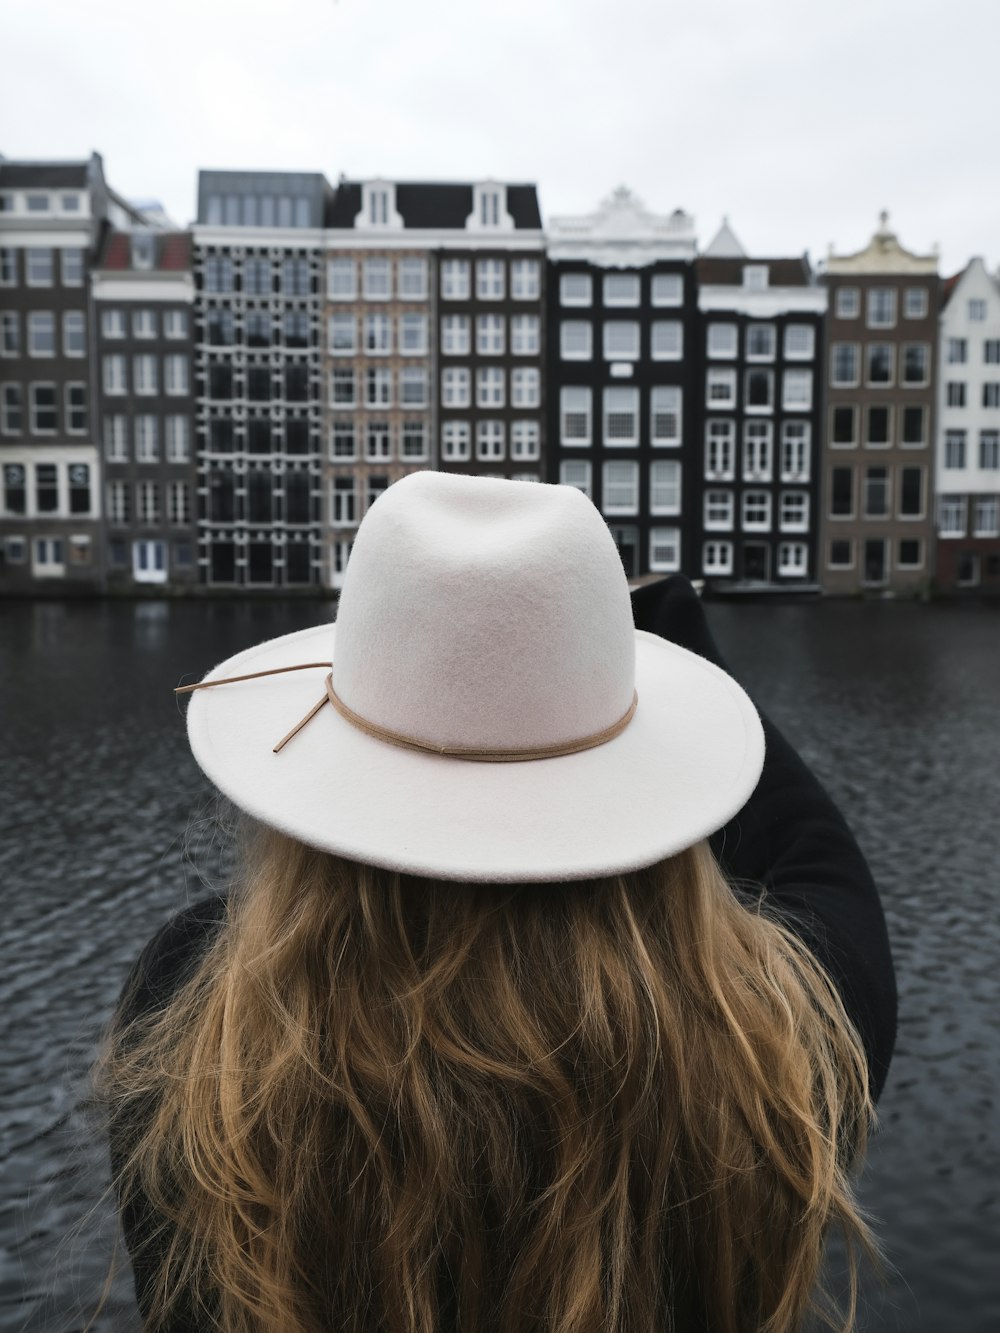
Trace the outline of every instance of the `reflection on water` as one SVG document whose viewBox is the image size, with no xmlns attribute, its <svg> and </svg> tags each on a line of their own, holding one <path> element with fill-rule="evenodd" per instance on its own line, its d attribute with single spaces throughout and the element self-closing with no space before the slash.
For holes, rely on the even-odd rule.
<svg viewBox="0 0 1000 1333">
<path fill-rule="evenodd" d="M 0 770 L 0 891 L 4 910 L 0 970 L 0 1328 L 79 1330 L 103 1283 L 114 1227 L 111 1211 L 98 1203 L 105 1175 L 103 1142 L 84 1115 L 85 1074 L 127 968 L 156 925 L 202 891 L 218 865 L 208 788 L 187 751 L 182 714 L 171 688 L 253 642 L 329 618 L 331 608 L 313 603 L 24 603 L 3 607 L 0 625 L 0 699 L 5 761 Z M 1000 624 L 990 608 L 830 602 L 807 605 L 713 605 L 711 620 L 732 667 L 821 775 L 853 823 L 883 890 L 902 990 L 900 1040 L 862 1190 L 864 1202 L 880 1221 L 893 1270 L 884 1289 L 866 1279 L 863 1328 L 911 1333 L 991 1333 L 1000 1326 L 998 1072 L 1000 973 L 996 814 L 1000 804 Z M 97 1330 L 136 1329 L 127 1274 L 121 1274 Z"/>
</svg>

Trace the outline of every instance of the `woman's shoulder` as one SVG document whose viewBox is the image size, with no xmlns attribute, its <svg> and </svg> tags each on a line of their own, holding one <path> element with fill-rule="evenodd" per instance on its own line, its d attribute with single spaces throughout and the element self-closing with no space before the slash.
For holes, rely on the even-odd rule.
<svg viewBox="0 0 1000 1333">
<path fill-rule="evenodd" d="M 198 901 L 179 912 L 162 926 L 143 948 L 124 985 L 118 1005 L 117 1022 L 123 1025 L 163 1008 L 188 978 L 220 930 L 226 915 L 227 897 L 219 894 Z"/>
</svg>

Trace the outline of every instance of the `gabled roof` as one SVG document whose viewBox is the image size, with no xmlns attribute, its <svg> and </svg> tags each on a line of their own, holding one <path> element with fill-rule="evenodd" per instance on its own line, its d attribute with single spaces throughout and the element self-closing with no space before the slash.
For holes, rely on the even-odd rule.
<svg viewBox="0 0 1000 1333">
<path fill-rule="evenodd" d="M 724 259 L 746 258 L 746 251 L 736 236 L 729 223 L 728 218 L 724 217 L 718 232 L 704 252 L 705 257 Z"/>
<path fill-rule="evenodd" d="M 404 229 L 435 230 L 464 230 L 474 205 L 474 187 L 473 183 L 399 182 L 395 186 L 395 208 L 403 220 Z M 340 180 L 326 210 L 325 227 L 351 229 L 362 208 L 363 185 L 360 181 Z M 535 186 L 531 184 L 506 184 L 507 210 L 513 219 L 515 230 L 540 229 L 542 225 Z"/>
<path fill-rule="evenodd" d="M 153 271 L 178 272 L 190 270 L 192 262 L 191 234 L 184 232 L 148 232 L 142 234 L 151 236 L 154 249 Z M 100 257 L 95 267 L 104 271 L 151 271 L 148 269 L 137 269 L 132 261 L 132 248 L 131 243 L 134 233 L 128 232 L 109 231 L 105 238 Z"/>
</svg>

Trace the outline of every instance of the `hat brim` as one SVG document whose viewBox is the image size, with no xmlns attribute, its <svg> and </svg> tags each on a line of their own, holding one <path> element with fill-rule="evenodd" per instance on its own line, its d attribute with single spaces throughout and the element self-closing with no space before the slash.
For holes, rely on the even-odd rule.
<svg viewBox="0 0 1000 1333">
<path fill-rule="evenodd" d="M 319 668 L 194 691 L 188 711 L 188 734 L 195 759 L 220 791 L 247 813 L 301 841 L 347 858 L 420 876 L 480 882 L 559 881 L 594 877 L 651 865 L 714 832 L 742 807 L 758 782 L 765 754 L 760 718 L 747 695 L 728 674 L 694 654 L 656 636 L 636 630 L 636 712 L 628 726 L 610 742 L 576 754 L 525 763 L 472 762 L 411 751 L 370 737 L 327 705 L 276 755 L 271 749 L 323 695 L 325 675 Z M 217 666 L 205 679 L 335 658 L 336 625 L 324 625 L 261 643 Z"/>
</svg>

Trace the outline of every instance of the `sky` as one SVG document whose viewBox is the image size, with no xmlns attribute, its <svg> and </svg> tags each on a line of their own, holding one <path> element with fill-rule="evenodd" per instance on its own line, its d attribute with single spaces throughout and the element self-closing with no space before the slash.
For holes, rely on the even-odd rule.
<svg viewBox="0 0 1000 1333">
<path fill-rule="evenodd" d="M 160 200 L 179 225 L 194 219 L 198 167 L 321 171 L 328 177 L 457 180 L 493 178 L 537 183 L 543 217 L 589 212 L 618 185 L 628 185 L 654 213 L 683 208 L 695 216 L 699 247 L 706 247 L 725 215 L 751 255 L 850 253 L 866 246 L 884 208 L 903 246 L 922 255 L 940 246 L 942 273 L 951 274 L 980 254 L 993 270 L 1000 261 L 997 46 L 1000 4 L 992 0 L 694 0 L 317 0 L 177 0 L 150 8 L 119 0 L 34 0 L 5 6 L 0 17 L 0 153 L 11 159 L 74 159 L 101 151 L 108 180 L 126 198 Z"/>
</svg>

